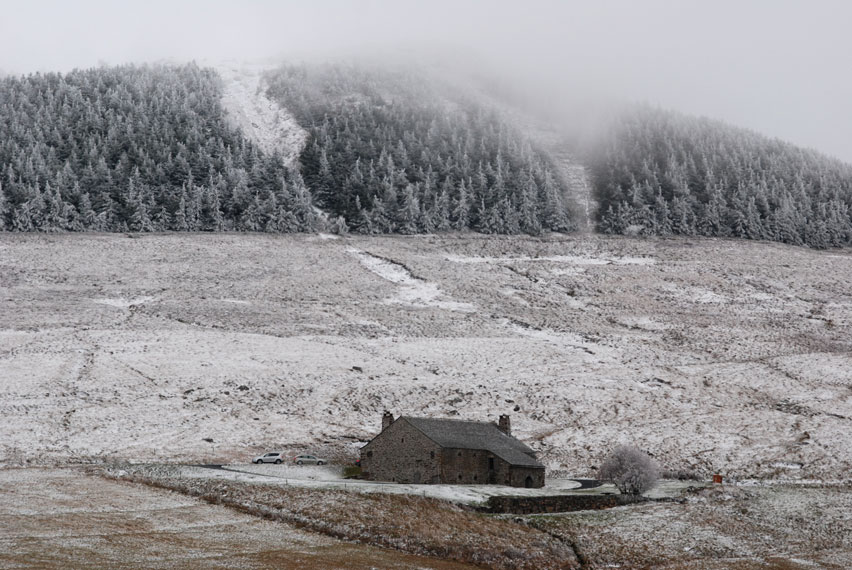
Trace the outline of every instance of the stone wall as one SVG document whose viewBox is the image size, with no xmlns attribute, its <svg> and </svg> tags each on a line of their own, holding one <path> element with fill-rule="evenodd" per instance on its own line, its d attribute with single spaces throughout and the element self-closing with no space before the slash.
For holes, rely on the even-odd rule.
<svg viewBox="0 0 852 570">
<path fill-rule="evenodd" d="M 513 466 L 510 470 L 510 480 L 509 485 L 516 487 L 527 487 L 526 480 L 528 476 L 531 481 L 530 488 L 540 488 L 544 486 L 545 482 L 545 472 L 544 468 L 537 468 L 517 466 Z"/>
<path fill-rule="evenodd" d="M 400 483 L 440 483 L 440 448 L 417 429 L 401 418 L 395 421 L 375 438 L 361 449 L 361 464 L 362 474 L 365 479 L 381 481 L 392 481 Z"/>
<path fill-rule="evenodd" d="M 441 476 L 443 482 L 451 484 L 510 484 L 511 477 L 509 464 L 492 453 L 482 450 L 460 449 L 447 448 L 442 450 Z"/>
<path fill-rule="evenodd" d="M 519 487 L 525 487 L 527 476 L 531 479 L 531 487 L 539 488 L 544 486 L 545 468 L 530 468 L 512 465 L 487 450 L 455 449 L 446 448 L 442 451 L 441 473 L 443 482 L 451 484 L 495 484 Z"/>
<path fill-rule="evenodd" d="M 610 508 L 623 505 L 647 501 L 646 497 L 627 495 L 614 494 L 610 495 L 566 495 L 531 497 L 505 496 L 496 496 L 490 497 L 484 510 L 493 513 L 502 513 L 525 514 L 566 512 L 586 510 L 597 510 Z"/>
</svg>

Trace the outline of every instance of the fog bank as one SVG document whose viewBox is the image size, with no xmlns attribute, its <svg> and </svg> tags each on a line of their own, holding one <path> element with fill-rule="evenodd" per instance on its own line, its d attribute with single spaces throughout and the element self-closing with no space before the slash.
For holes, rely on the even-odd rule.
<svg viewBox="0 0 852 570">
<path fill-rule="evenodd" d="M 7 0 L 0 1 L 0 69 L 10 74 L 139 61 L 195 60 L 334 57 L 364 50 L 376 53 L 433 52 L 449 60 L 464 58 L 481 63 L 536 94 L 551 93 L 552 106 L 559 106 L 569 93 L 587 98 L 639 100 L 691 113 L 710 116 L 820 150 L 852 162 L 852 105 L 852 37 L 845 29 L 852 16 L 852 7 L 845 2 L 822 0 L 807 2 L 757 0 L 749 2 L 631 1 L 570 2 L 541 0 L 529 2 L 479 1 L 245 2 L 187 0 L 120 3 L 98 0 L 72 2 L 48 1 L 28 4 Z"/>
</svg>

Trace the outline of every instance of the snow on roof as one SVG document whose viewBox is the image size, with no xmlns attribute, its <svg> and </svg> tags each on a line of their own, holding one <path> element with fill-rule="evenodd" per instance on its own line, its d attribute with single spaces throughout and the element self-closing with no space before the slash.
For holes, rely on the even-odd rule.
<svg viewBox="0 0 852 570">
<path fill-rule="evenodd" d="M 504 433 L 495 423 L 445 419 L 419 418 L 404 416 L 399 418 L 404 420 L 419 430 L 431 440 L 443 448 L 470 449 L 489 451 L 512 465 L 544 468 L 534 457 L 534 451 L 517 439 Z"/>
</svg>

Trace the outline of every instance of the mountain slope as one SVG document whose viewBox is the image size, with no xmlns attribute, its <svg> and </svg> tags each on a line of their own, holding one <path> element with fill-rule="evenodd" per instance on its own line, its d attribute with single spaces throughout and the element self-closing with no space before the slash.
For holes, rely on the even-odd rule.
<svg viewBox="0 0 852 570">
<path fill-rule="evenodd" d="M 769 240 L 821 248 L 852 245 L 852 166 L 811 151 L 717 122 L 644 107 L 637 107 L 621 116 L 591 159 L 594 183 L 600 205 L 599 228 L 606 233 L 635 233 L 659 235 L 697 235 Z"/>
<path fill-rule="evenodd" d="M 498 115 L 470 99 L 452 97 L 420 72 L 384 70 L 362 66 L 325 65 L 321 66 L 287 66 L 268 76 L 270 95 L 277 98 L 310 133 L 310 139 L 301 157 L 302 174 L 323 207 L 333 215 L 344 216 L 351 229 L 363 233 L 422 233 L 472 229 L 483 233 L 538 234 L 545 230 L 566 231 L 576 227 L 574 216 L 564 198 L 564 184 L 554 173 L 546 157 Z"/>
<path fill-rule="evenodd" d="M 243 461 L 266 448 L 345 455 L 379 430 L 382 410 L 402 414 L 489 420 L 510 412 L 515 433 L 537 450 L 549 468 L 587 476 L 616 443 L 633 443 L 651 452 L 667 468 L 741 476 L 845 478 L 852 464 L 848 435 L 852 418 L 852 291 L 852 255 L 741 240 L 628 239 L 617 237 L 352 236 L 336 240 L 304 235 L 169 234 L 132 239 L 111 235 L 28 235 L 0 234 L 0 423 L 0 454 L 6 462 L 119 457 L 132 460 Z"/>
<path fill-rule="evenodd" d="M 414 234 L 472 230 L 487 234 L 531 234 L 590 230 L 593 218 L 602 233 L 736 237 L 826 248 L 852 245 L 852 167 L 816 153 L 720 123 L 637 106 L 602 128 L 606 134 L 591 146 L 576 143 L 583 138 L 531 119 L 531 113 L 497 93 L 487 93 L 488 81 L 429 70 L 360 65 L 288 65 L 262 75 L 259 68 L 220 67 L 221 72 L 190 66 L 129 66 L 0 79 L 0 231 L 323 231 Z"/>
<path fill-rule="evenodd" d="M 279 154 L 264 154 L 229 123 L 221 104 L 223 92 L 220 77 L 211 70 L 193 66 L 130 66 L 92 69 L 62 74 L 34 75 L 0 80 L 0 200 L 0 230 L 25 231 L 200 231 L 242 230 L 259 231 L 310 231 L 322 228 L 315 215 L 311 197 L 297 173 L 288 170 Z"/>
</svg>

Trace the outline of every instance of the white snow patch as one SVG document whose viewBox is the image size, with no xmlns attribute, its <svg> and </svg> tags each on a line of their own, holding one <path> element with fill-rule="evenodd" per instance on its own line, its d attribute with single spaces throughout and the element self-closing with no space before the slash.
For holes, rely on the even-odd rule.
<svg viewBox="0 0 852 570">
<path fill-rule="evenodd" d="M 654 258 L 646 257 L 612 257 L 612 262 L 616 264 L 627 265 L 653 265 L 657 262 Z"/>
<path fill-rule="evenodd" d="M 774 467 L 788 469 L 792 469 L 796 470 L 798 469 L 802 469 L 803 465 L 801 463 L 787 462 L 783 461 L 773 462 L 772 466 Z"/>
<path fill-rule="evenodd" d="M 239 128 L 264 152 L 270 154 L 279 151 L 284 158 L 287 165 L 292 166 L 298 158 L 308 138 L 307 132 L 300 127 L 293 116 L 276 102 L 266 96 L 263 74 L 269 67 L 261 64 L 240 63 L 231 61 L 217 64 L 216 68 L 223 80 L 224 90 L 221 101 L 233 126 Z"/>
<path fill-rule="evenodd" d="M 660 288 L 673 294 L 675 297 L 686 300 L 691 303 L 706 304 L 726 304 L 730 303 L 730 298 L 701 287 L 676 285 L 672 283 L 665 283 Z"/>
<path fill-rule="evenodd" d="M 820 566 L 815 562 L 798 558 L 789 558 L 788 560 L 793 563 L 802 565 L 807 566 Z"/>
<path fill-rule="evenodd" d="M 493 263 L 530 262 L 551 262 L 578 265 L 606 265 L 610 264 L 627 265 L 652 265 L 656 263 L 655 258 L 645 257 L 634 257 L 606 256 L 600 257 L 567 255 L 534 257 L 528 256 L 504 257 L 472 256 L 446 255 L 447 261 L 458 263 Z"/>
<path fill-rule="evenodd" d="M 581 336 L 574 333 L 557 331 L 526 326 L 520 323 L 505 319 L 504 324 L 508 329 L 521 336 L 554 344 L 563 349 L 585 353 L 582 357 L 575 356 L 574 360 L 592 360 L 601 362 L 612 358 L 611 351 L 607 348 L 597 344 L 590 343 Z"/>
<path fill-rule="evenodd" d="M 436 284 L 414 277 L 405 267 L 387 260 L 354 248 L 349 248 L 348 251 L 357 257 L 362 265 L 372 272 L 386 280 L 401 286 L 396 296 L 386 301 L 390 303 L 397 303 L 425 307 L 436 307 L 453 311 L 466 312 L 475 312 L 475 308 L 472 304 L 449 300 Z"/>
<path fill-rule="evenodd" d="M 516 289 L 510 288 L 504 288 L 500 290 L 500 293 L 507 297 L 511 298 L 522 305 L 529 306 L 529 303 L 519 295 L 520 291 Z"/>
<path fill-rule="evenodd" d="M 705 304 L 723 303 L 727 303 L 728 299 L 725 297 L 717 294 L 710 291 L 704 291 L 699 295 L 695 298 L 695 302 Z"/>
<path fill-rule="evenodd" d="M 750 298 L 760 301 L 770 301 L 775 299 L 775 296 L 770 294 L 761 292 L 757 292 L 749 295 Z"/>
<path fill-rule="evenodd" d="M 114 298 L 92 299 L 94 303 L 102 304 L 119 308 L 128 308 L 133 305 L 139 305 L 148 302 L 153 301 L 155 297 L 139 297 L 134 299 L 118 298 Z"/>
<path fill-rule="evenodd" d="M 558 268 L 550 269 L 549 273 L 555 276 L 571 275 L 573 276 L 580 275 L 586 272 L 586 269 L 579 267 L 568 267 L 566 268 Z"/>
<path fill-rule="evenodd" d="M 507 320 L 506 323 L 509 328 L 520 335 L 541 340 L 556 342 L 560 342 L 563 340 L 563 336 L 553 331 L 523 326 L 521 325 Z"/>
</svg>

